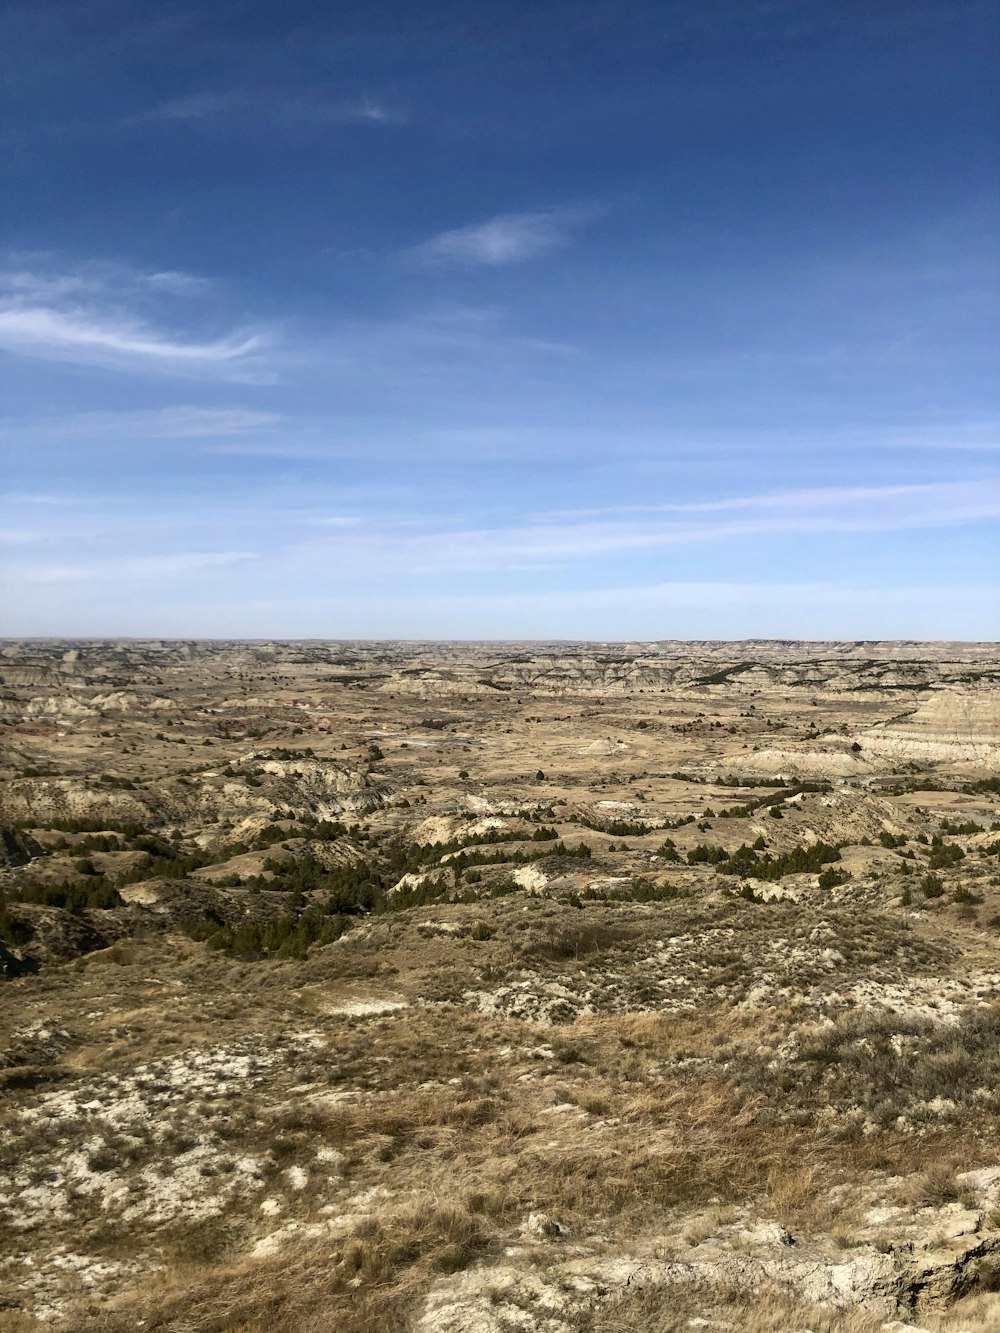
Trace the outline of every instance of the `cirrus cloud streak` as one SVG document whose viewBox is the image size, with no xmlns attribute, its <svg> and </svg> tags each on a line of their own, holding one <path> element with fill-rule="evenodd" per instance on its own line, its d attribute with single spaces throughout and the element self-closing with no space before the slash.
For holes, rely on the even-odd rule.
<svg viewBox="0 0 1000 1333">
<path fill-rule="evenodd" d="M 139 273 L 121 266 L 90 266 L 68 273 L 35 272 L 18 269 L 0 272 L 0 349 L 16 355 L 149 373 L 231 373 L 238 368 L 249 368 L 268 341 L 262 330 L 234 330 L 222 336 L 204 336 L 197 331 L 205 312 L 194 302 L 203 298 L 211 286 L 191 276 L 177 273 Z"/>
</svg>

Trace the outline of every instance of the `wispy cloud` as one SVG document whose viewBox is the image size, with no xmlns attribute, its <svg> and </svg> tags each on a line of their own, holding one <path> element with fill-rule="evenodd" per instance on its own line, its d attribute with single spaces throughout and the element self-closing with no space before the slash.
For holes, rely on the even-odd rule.
<svg viewBox="0 0 1000 1333">
<path fill-rule="evenodd" d="M 358 121 L 366 121 L 378 124 L 389 124 L 398 122 L 405 118 L 402 112 L 377 99 L 371 97 L 366 93 L 356 101 L 344 104 L 343 110 L 347 119 Z"/>
<path fill-rule="evenodd" d="M 32 545 L 45 540 L 49 534 L 31 528 L 0 528 L 0 545 Z"/>
<path fill-rule="evenodd" d="M 442 573 L 452 570 L 505 571 L 561 566 L 643 551 L 808 533 L 878 533 L 952 526 L 1000 516 L 1000 479 L 986 478 L 977 482 L 857 488 L 823 488 L 640 508 L 602 516 L 600 511 L 556 513 L 497 528 L 455 527 L 415 530 L 408 524 L 378 521 L 333 537 L 318 537 L 276 557 L 304 567 L 321 567 L 325 560 L 339 568 L 355 567 L 382 574 Z"/>
<path fill-rule="evenodd" d="M 187 330 L 166 329 L 162 324 L 161 293 L 174 297 L 203 289 L 199 279 L 176 273 L 141 274 L 119 267 L 84 266 L 78 271 L 60 274 L 15 269 L 0 273 L 0 348 L 15 354 L 43 359 L 105 365 L 112 368 L 187 374 L 238 365 L 263 348 L 266 340 L 262 332 L 249 330 L 205 338 Z M 177 322 L 176 307 L 170 309 L 173 324 Z"/>
<path fill-rule="evenodd" d="M 76 505 L 81 502 L 78 497 L 52 493 L 38 492 L 9 491 L 0 494 L 0 506 L 7 506 L 11 507 L 27 505 L 56 506 Z"/>
<path fill-rule="evenodd" d="M 773 515 L 780 524 L 804 522 L 810 526 L 832 524 L 839 530 L 864 529 L 931 525 L 994 515 L 1000 511 L 1000 479 L 989 477 L 974 481 L 883 485 L 878 486 L 805 488 L 691 501 L 659 501 L 563 511 L 539 517 L 588 518 L 616 515 L 696 515 L 728 512 L 765 513 Z"/>
<path fill-rule="evenodd" d="M 661 581 L 681 571 L 710 566 L 701 556 L 711 548 L 751 569 L 775 538 L 839 534 L 932 531 L 1000 516 L 1000 480 L 987 477 L 973 483 L 816 488 L 671 503 L 669 508 L 588 515 L 571 511 L 522 516 L 493 525 L 440 508 L 436 514 L 408 511 L 402 494 L 393 510 L 346 498 L 342 487 L 304 497 L 299 490 L 245 492 L 228 502 L 188 496 L 182 504 L 135 508 L 110 499 L 45 515 L 45 495 L 6 538 L 19 560 L 4 560 L 3 599 L 22 625 L 79 626 L 86 614 L 115 618 L 127 604 L 132 624 L 153 633 L 190 632 L 186 622 L 160 619 L 211 605 L 218 622 L 201 624 L 201 632 L 329 633 L 333 623 L 354 634 L 452 635 L 713 637 L 724 623 L 727 634 L 980 636 L 997 608 L 995 594 L 971 588 L 932 590 L 902 606 L 895 589 L 826 585 L 807 578 L 800 584 Z M 99 617 L 87 622 L 97 632 L 111 632 Z M 142 599 L 153 586 L 159 594 L 146 605 Z M 507 578 L 513 571 L 529 571 L 528 579 Z M 656 620 L 673 609 L 682 619 Z M 632 586 L 618 582 L 631 567 Z"/>
<path fill-rule="evenodd" d="M 365 92 L 355 97 L 331 97 L 327 88 L 298 89 L 293 93 L 265 88 L 218 91 L 198 91 L 162 102 L 136 118 L 140 121 L 163 121 L 189 124 L 206 128 L 215 126 L 231 128 L 254 127 L 263 124 L 279 128 L 315 124 L 363 124 L 388 125 L 403 122 L 407 117 L 403 110 Z"/>
<path fill-rule="evenodd" d="M 62 437 L 106 437 L 136 439 L 187 439 L 242 436 L 270 429 L 282 420 L 278 414 L 235 407 L 208 408 L 190 405 L 179 405 L 166 408 L 87 412 L 68 417 L 34 420 L 26 427 L 29 432 Z M 1 433 L 8 436 L 22 433 L 14 426 Z"/>
<path fill-rule="evenodd" d="M 9 518 L 17 517 L 21 525 L 0 527 L 0 546 L 32 545 L 51 542 L 65 532 L 65 515 L 80 503 L 76 497 L 56 494 L 16 491 L 0 492 L 0 513 Z"/>
<path fill-rule="evenodd" d="M 1000 421 L 960 421 L 954 426 L 923 427 L 902 431 L 893 431 L 874 441 L 877 446 L 891 449 L 990 452 L 1000 451 Z"/>
<path fill-rule="evenodd" d="M 162 270 L 146 271 L 121 262 L 102 260 L 82 261 L 61 269 L 57 257 L 44 253 L 11 253 L 0 267 L 0 295 L 6 301 L 14 299 L 44 303 L 63 301 L 71 297 L 105 302 L 147 299 L 158 294 L 186 298 L 209 294 L 214 286 L 213 279 L 181 270 Z"/>
<path fill-rule="evenodd" d="M 228 113 L 243 105 L 244 99 L 235 97 L 233 93 L 223 93 L 202 91 L 167 100 L 159 104 L 146 113 L 146 118 L 153 118 L 180 121 L 199 120 L 211 116 Z"/>
<path fill-rule="evenodd" d="M 207 570 L 245 562 L 255 558 L 251 551 L 218 551 L 152 555 L 110 560 L 99 560 L 76 563 L 24 565 L 16 568 L 8 567 L 7 575 L 13 583 L 57 584 L 90 581 L 128 579 L 145 579 L 156 580 L 192 574 Z"/>
<path fill-rule="evenodd" d="M 261 347 L 263 341 L 258 335 L 221 339 L 206 343 L 173 341 L 129 320 L 115 321 L 84 310 L 65 312 L 35 307 L 0 310 L 0 346 L 17 353 L 73 360 L 92 352 L 105 352 L 118 356 L 168 362 L 214 363 L 233 360 Z"/>
<path fill-rule="evenodd" d="M 409 254 L 425 262 L 453 265 L 498 266 L 520 263 L 568 244 L 574 227 L 585 219 L 580 210 L 555 209 L 547 211 L 503 213 L 482 222 L 444 231 L 413 248 Z"/>
<path fill-rule="evenodd" d="M 305 497 L 294 491 L 279 502 L 272 491 L 242 496 L 226 506 L 189 499 L 180 509 L 140 513 L 107 505 L 52 514 L 43 522 L 39 512 L 5 535 L 9 544 L 44 543 L 51 555 L 47 563 L 23 571 L 32 581 L 67 580 L 66 568 L 84 571 L 72 577 L 116 577 L 120 567 L 137 573 L 183 572 L 191 560 L 208 567 L 248 559 L 251 546 L 266 554 L 269 579 L 305 586 L 336 570 L 338 585 L 351 586 L 351 569 L 362 579 L 425 576 L 453 578 L 457 569 L 472 574 L 599 568 L 609 559 L 640 557 L 647 571 L 656 552 L 731 548 L 751 562 L 771 539 L 829 534 L 872 534 L 941 529 L 1000 518 L 1000 479 L 984 478 L 976 482 L 801 490 L 677 504 L 651 511 L 588 514 L 585 510 L 522 516 L 502 525 L 409 512 L 401 504 L 392 512 L 346 501 L 343 492 Z M 205 532 L 212 533 L 224 551 L 188 556 Z"/>
<path fill-rule="evenodd" d="M 210 290 L 212 284 L 209 279 L 180 271 L 166 270 L 143 275 L 141 279 L 154 289 L 179 295 L 187 296 L 197 292 Z"/>
</svg>

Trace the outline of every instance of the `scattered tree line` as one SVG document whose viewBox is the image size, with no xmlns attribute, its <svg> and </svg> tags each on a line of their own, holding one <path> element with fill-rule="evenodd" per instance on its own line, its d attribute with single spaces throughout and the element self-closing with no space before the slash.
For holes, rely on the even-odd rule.
<svg viewBox="0 0 1000 1333">
<path fill-rule="evenodd" d="M 759 839 L 752 847 L 744 844 L 731 854 L 722 847 L 700 844 L 687 853 L 687 864 L 692 865 L 706 864 L 713 866 L 720 874 L 773 882 L 791 874 L 821 872 L 827 864 L 840 860 L 840 847 L 821 842 L 808 846 L 797 846 L 790 851 L 775 856 L 766 851 L 763 839 Z"/>
</svg>

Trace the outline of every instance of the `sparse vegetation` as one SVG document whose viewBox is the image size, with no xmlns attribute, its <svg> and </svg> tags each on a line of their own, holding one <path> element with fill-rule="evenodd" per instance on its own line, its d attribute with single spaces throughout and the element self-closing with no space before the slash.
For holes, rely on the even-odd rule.
<svg viewBox="0 0 1000 1333">
<path fill-rule="evenodd" d="M 54 1333 L 312 1333 L 475 1328 L 526 1333 L 679 1333 L 700 1322 L 730 1333 L 875 1333 L 894 1318 L 939 1332 L 989 1333 L 1000 1239 L 993 1170 L 1000 1115 L 1000 983 L 992 963 L 1000 923 L 1000 788 L 975 756 L 936 758 L 911 712 L 993 689 L 974 661 L 881 659 L 878 646 L 755 645 L 747 649 L 570 648 L 369 645 L 81 646 L 80 675 L 48 645 L 19 645 L 32 686 L 4 685 L 10 775 L 0 798 L 0 1289 L 0 1330 L 47 1326 Z M 83 702 L 128 687 L 129 709 L 84 713 L 57 738 L 30 700 L 66 689 Z"/>
</svg>

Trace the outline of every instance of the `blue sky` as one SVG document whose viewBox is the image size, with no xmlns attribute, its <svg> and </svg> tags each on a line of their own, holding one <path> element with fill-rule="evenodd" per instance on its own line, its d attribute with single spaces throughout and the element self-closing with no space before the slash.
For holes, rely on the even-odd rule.
<svg viewBox="0 0 1000 1333">
<path fill-rule="evenodd" d="M 142 0 L 11 0 L 0 22 L 9 104 L 2 133 L 0 626 L 9 635 L 463 638 L 1000 637 L 1000 486 L 997 30 L 987 0 L 690 0 L 411 4 L 222 0 L 190 7 Z"/>
</svg>

